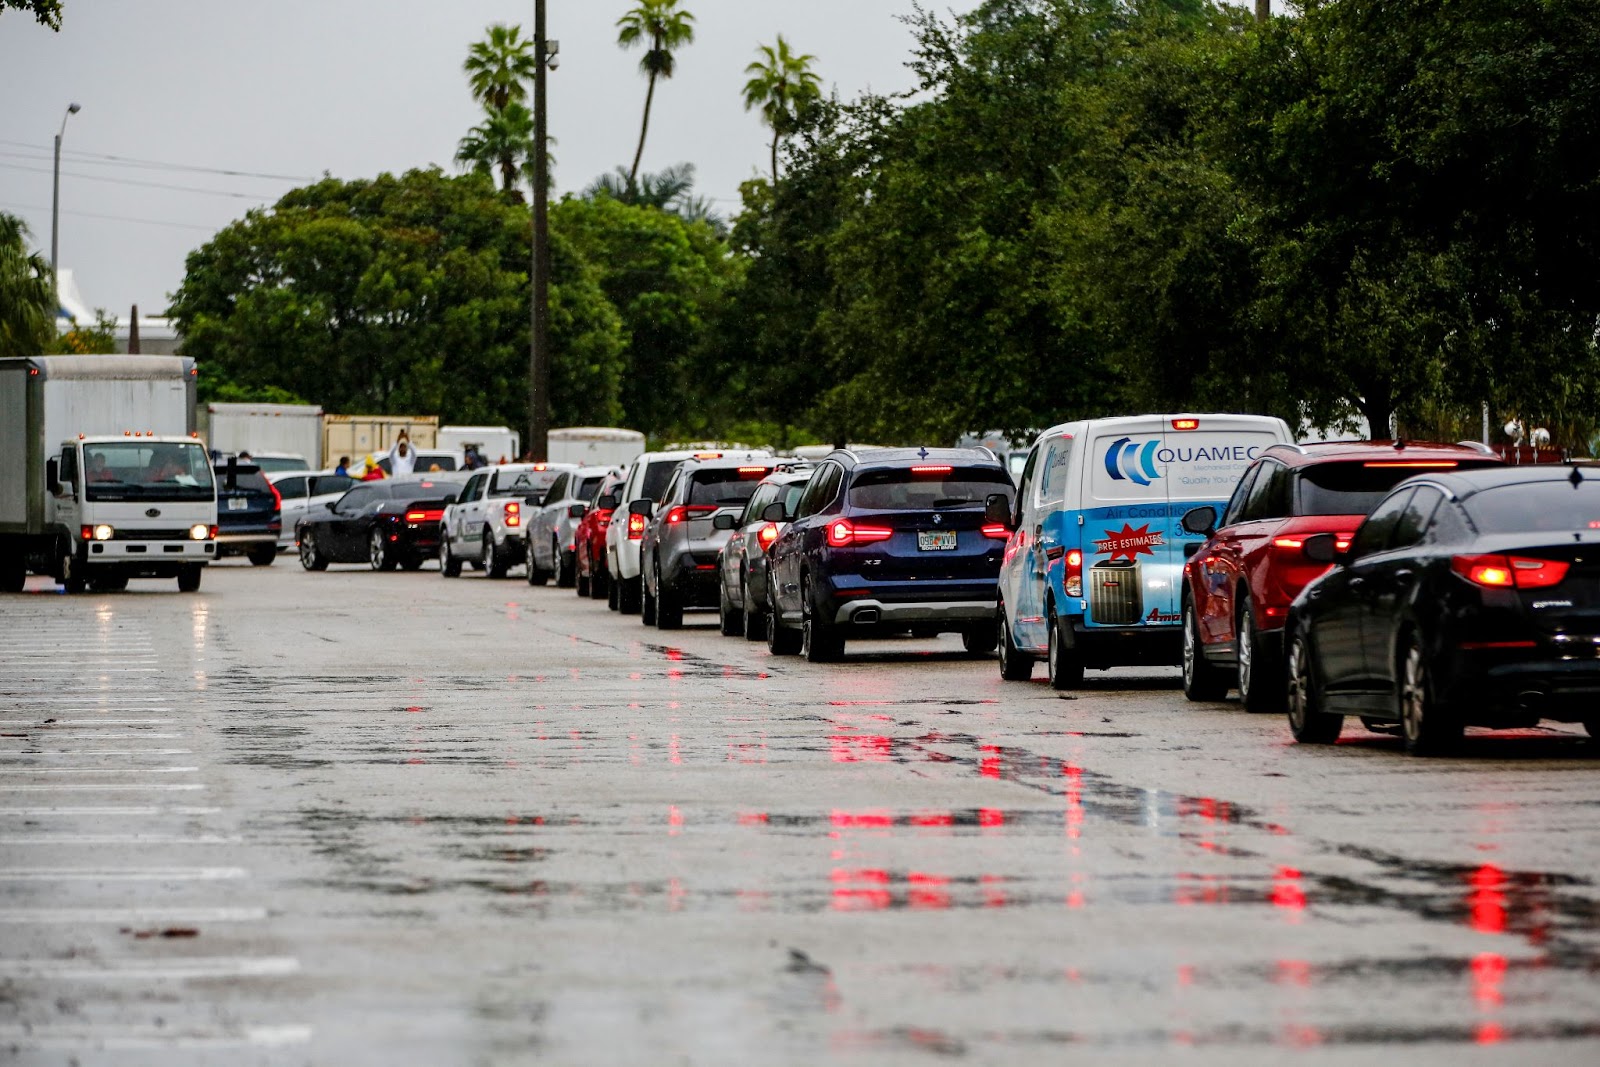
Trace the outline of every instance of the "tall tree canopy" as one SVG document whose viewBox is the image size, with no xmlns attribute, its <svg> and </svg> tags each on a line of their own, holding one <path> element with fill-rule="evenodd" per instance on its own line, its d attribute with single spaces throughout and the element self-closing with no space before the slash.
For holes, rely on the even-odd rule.
<svg viewBox="0 0 1600 1067">
<path fill-rule="evenodd" d="M 678 0 L 640 0 L 616 23 L 619 30 L 618 44 L 625 49 L 644 44 L 645 51 L 640 61 L 640 69 L 647 76 L 648 84 L 638 145 L 628 176 L 630 186 L 636 184 L 647 135 L 657 78 L 671 78 L 676 70 L 676 50 L 694 42 L 694 16 L 686 10 L 678 9 Z"/>
<path fill-rule="evenodd" d="M 798 130 L 800 112 L 821 98 L 820 79 L 811 68 L 816 56 L 796 54 L 780 33 L 774 46 L 757 46 L 762 58 L 748 65 L 745 72 L 749 77 L 744 89 L 745 108 L 759 110 L 763 120 L 774 133 L 770 150 L 772 181 L 778 181 L 778 148 L 780 140 Z"/>
<path fill-rule="evenodd" d="M 48 350 L 55 337 L 56 300 L 49 266 L 43 256 L 27 252 L 27 227 L 20 218 L 0 211 L 0 358 L 37 355 Z"/>
</svg>

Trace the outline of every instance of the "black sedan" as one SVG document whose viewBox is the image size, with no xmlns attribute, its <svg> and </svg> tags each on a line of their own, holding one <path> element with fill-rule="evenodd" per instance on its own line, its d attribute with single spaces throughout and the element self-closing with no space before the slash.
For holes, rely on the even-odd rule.
<svg viewBox="0 0 1600 1067">
<path fill-rule="evenodd" d="M 1339 552 L 1330 533 L 1308 538 L 1303 550 L 1313 561 L 1337 564 L 1305 589 L 1289 611 L 1288 716 L 1296 740 L 1315 744 L 1336 741 L 1345 715 L 1358 715 L 1369 728 L 1400 734 L 1414 755 L 1448 750 L 1467 726 L 1510 728 L 1530 726 L 1542 719 L 1582 723 L 1592 737 L 1600 737 L 1600 467 L 1512 467 L 1416 477 L 1393 489 L 1359 528 L 1347 551 Z"/>
<path fill-rule="evenodd" d="M 433 476 L 366 482 L 353 487 L 321 512 L 311 512 L 296 526 L 301 566 L 310 571 L 324 571 L 330 563 L 367 563 L 373 570 L 390 571 L 398 567 L 413 571 L 438 554 L 443 509 L 455 500 L 460 487 L 457 475 Z"/>
</svg>

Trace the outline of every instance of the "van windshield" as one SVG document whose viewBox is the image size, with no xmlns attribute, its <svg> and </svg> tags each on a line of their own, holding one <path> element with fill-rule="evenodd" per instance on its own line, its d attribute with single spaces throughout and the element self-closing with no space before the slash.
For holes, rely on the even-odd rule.
<svg viewBox="0 0 1600 1067">
<path fill-rule="evenodd" d="M 197 443 L 145 442 L 130 441 L 83 445 L 83 465 L 86 500 L 101 502 L 124 501 L 188 501 L 213 499 L 215 491 L 209 454 Z"/>
</svg>

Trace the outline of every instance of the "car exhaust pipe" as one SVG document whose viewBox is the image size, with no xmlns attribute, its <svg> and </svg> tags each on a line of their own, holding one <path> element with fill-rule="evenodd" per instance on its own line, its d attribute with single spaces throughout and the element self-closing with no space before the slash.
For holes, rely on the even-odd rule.
<svg viewBox="0 0 1600 1067">
<path fill-rule="evenodd" d="M 859 625 L 872 625 L 877 624 L 880 620 L 880 612 L 878 608 L 863 608 L 855 613 L 852 620 Z"/>
</svg>

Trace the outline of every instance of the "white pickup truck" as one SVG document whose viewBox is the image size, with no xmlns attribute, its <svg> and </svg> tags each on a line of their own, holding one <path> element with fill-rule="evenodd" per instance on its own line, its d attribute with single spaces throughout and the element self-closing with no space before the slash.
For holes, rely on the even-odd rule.
<svg viewBox="0 0 1600 1067">
<path fill-rule="evenodd" d="M 456 502 L 446 508 L 442 521 L 440 555 L 441 571 L 446 578 L 459 577 L 464 562 L 487 572 L 489 578 L 504 578 L 510 569 L 525 562 L 526 531 L 535 511 L 541 506 L 546 492 L 561 473 L 575 469 L 574 464 L 520 463 L 493 467 L 475 472 L 465 484 Z"/>
</svg>

